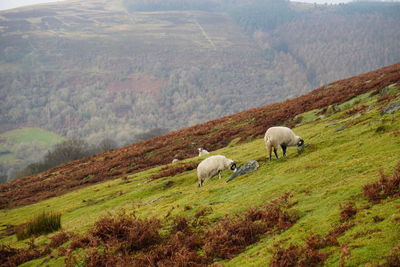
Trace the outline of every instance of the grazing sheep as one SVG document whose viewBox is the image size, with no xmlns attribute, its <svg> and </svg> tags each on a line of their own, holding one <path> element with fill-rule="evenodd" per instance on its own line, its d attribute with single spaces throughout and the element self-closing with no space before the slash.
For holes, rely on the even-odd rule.
<svg viewBox="0 0 400 267">
<path fill-rule="evenodd" d="M 175 163 L 179 161 L 180 160 L 176 158 L 172 160 L 172 163 Z"/>
<path fill-rule="evenodd" d="M 210 153 L 206 150 L 202 148 L 198 148 L 199 156 L 198 154 L 199 157 L 202 156 L 209 154 Z"/>
<path fill-rule="evenodd" d="M 237 167 L 235 162 L 233 160 L 229 159 L 222 155 L 215 155 L 207 158 L 200 162 L 197 168 L 197 173 L 199 184 L 198 186 L 201 187 L 203 184 L 206 178 L 210 177 L 211 180 L 214 177 L 218 174 L 219 175 L 219 179 L 221 179 L 221 172 L 222 170 L 230 168 L 232 171 L 236 172 Z"/>
<path fill-rule="evenodd" d="M 274 153 L 277 159 L 278 157 L 277 150 L 280 145 L 283 151 L 283 156 L 286 156 L 286 150 L 287 146 L 296 146 L 301 147 L 305 144 L 302 138 L 294 134 L 294 133 L 290 128 L 284 127 L 270 127 L 266 132 L 264 138 L 265 144 L 269 154 L 269 159 L 272 160 L 271 156 L 272 152 L 272 148 L 274 149 Z"/>
</svg>

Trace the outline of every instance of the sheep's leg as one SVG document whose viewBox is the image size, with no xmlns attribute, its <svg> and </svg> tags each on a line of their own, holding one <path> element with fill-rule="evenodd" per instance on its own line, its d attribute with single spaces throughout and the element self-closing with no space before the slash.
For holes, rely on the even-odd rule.
<svg viewBox="0 0 400 267">
<path fill-rule="evenodd" d="M 270 142 L 268 140 L 266 143 L 266 148 L 269 154 L 269 159 L 271 162 L 272 158 L 272 146 Z"/>
<path fill-rule="evenodd" d="M 219 174 L 220 171 L 213 173 L 211 176 L 210 180 L 213 180 L 215 176 Z"/>
<path fill-rule="evenodd" d="M 286 156 L 286 152 L 287 146 L 284 144 L 282 144 L 281 147 L 283 151 L 283 156 Z"/>
<path fill-rule="evenodd" d="M 219 179 L 221 179 L 221 170 L 218 171 Z"/>
<path fill-rule="evenodd" d="M 279 158 L 277 153 L 277 149 L 275 147 L 274 149 L 274 153 L 277 159 Z"/>
<path fill-rule="evenodd" d="M 200 188 L 203 184 L 204 180 L 200 179 L 199 182 L 198 187 Z"/>
</svg>

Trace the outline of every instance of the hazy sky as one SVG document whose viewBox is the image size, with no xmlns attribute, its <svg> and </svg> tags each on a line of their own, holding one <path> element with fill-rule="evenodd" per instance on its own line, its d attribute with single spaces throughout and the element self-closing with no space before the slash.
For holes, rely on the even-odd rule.
<svg viewBox="0 0 400 267">
<path fill-rule="evenodd" d="M 18 7 L 35 4 L 41 3 L 56 2 L 60 0 L 0 0 L 0 10 L 4 10 L 13 8 Z"/>
<path fill-rule="evenodd" d="M 41 3 L 56 2 L 61 0 L 0 0 L 0 10 L 4 10 L 22 6 L 36 4 Z M 350 0 L 330 0 L 332 1 L 324 0 L 297 0 L 297 2 L 321 3 L 337 3 L 350 2 Z"/>
<path fill-rule="evenodd" d="M 56 2 L 62 0 L 0 0 L 0 10 L 10 9 L 12 8 L 41 3 Z M 351 2 L 351 0 L 290 0 L 293 1 L 299 2 L 318 3 L 333 3 L 331 4 L 344 3 Z"/>
</svg>

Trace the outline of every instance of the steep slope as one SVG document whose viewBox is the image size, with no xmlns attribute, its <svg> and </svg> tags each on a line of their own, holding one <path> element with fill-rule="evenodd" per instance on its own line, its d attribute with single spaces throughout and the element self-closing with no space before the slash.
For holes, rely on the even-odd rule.
<svg viewBox="0 0 400 267">
<path fill-rule="evenodd" d="M 207 180 L 202 188 L 197 188 L 196 170 L 189 170 L 203 158 L 189 158 L 181 162 L 156 167 L 130 174 L 119 175 L 117 179 L 75 190 L 69 193 L 22 207 L 1 210 L 0 219 L 5 225 L 1 232 L 0 249 L 2 263 L 12 265 L 26 262 L 26 266 L 77 266 L 96 266 L 100 264 L 118 266 L 164 266 L 191 265 L 206 266 L 216 262 L 223 266 L 317 266 L 323 264 L 329 266 L 358 266 L 363 265 L 396 266 L 399 261 L 400 219 L 398 211 L 400 203 L 400 165 L 399 113 L 382 112 L 395 105 L 399 108 L 400 92 L 399 66 L 395 65 L 356 77 L 331 84 L 329 88 L 321 88 L 300 98 L 237 114 L 198 126 L 198 130 L 212 130 L 201 136 L 189 135 L 190 128 L 175 133 L 175 138 L 189 138 L 186 143 L 189 147 L 192 141 L 207 141 L 214 134 L 225 132 L 225 140 L 215 144 L 215 154 L 223 154 L 235 160 L 240 165 L 254 158 L 261 164 L 258 170 L 240 177 L 229 183 L 224 182 L 231 173 L 224 170 L 222 180 Z M 294 131 L 305 139 L 308 145 L 300 155 L 293 148 L 289 148 L 287 157 L 267 162 L 263 141 L 258 132 L 258 119 L 271 115 L 263 122 L 266 128 L 275 116 L 283 121 L 294 117 L 282 113 L 281 107 L 298 114 Z M 63 231 L 37 237 L 26 244 L 25 240 L 17 241 L 11 229 L 16 225 L 21 225 L 44 210 L 62 213 Z M 128 155 L 140 147 L 134 145 L 104 154 L 96 159 L 120 153 Z M 165 142 L 164 147 L 175 141 L 168 135 L 140 145 Z M 79 168 L 90 168 L 95 158 L 72 163 L 67 167 L 87 163 Z M 244 135 L 230 135 L 236 139 L 230 139 L 229 130 L 239 127 Z M 155 156 L 160 150 L 149 151 L 148 156 Z M 69 169 L 65 166 L 57 171 L 66 173 Z M 299 109 L 309 110 L 303 114 Z"/>
<path fill-rule="evenodd" d="M 19 179 L 0 186 L 0 207 L 3 208 L 29 204 L 62 194 L 75 189 L 95 183 L 124 176 L 156 166 L 169 163 L 175 158 L 183 159 L 195 156 L 197 147 L 202 147 L 212 151 L 224 147 L 235 140 L 241 143 L 261 136 L 268 127 L 275 125 L 295 125 L 300 119 L 296 119 L 296 115 L 318 108 L 323 108 L 329 105 L 341 103 L 355 96 L 374 90 L 380 90 L 400 80 L 400 63 L 391 66 L 351 78 L 339 81 L 317 89 L 310 93 L 294 99 L 250 110 L 177 131 L 155 138 L 128 146 L 102 154 L 76 161 L 67 163 L 43 173 L 29 177 Z"/>
</svg>

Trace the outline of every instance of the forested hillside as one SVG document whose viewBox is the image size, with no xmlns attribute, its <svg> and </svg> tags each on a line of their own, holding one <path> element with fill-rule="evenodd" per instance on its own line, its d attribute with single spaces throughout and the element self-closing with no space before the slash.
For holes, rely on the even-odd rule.
<svg viewBox="0 0 400 267">
<path fill-rule="evenodd" d="M 50 130 L 66 138 L 82 138 L 94 143 L 110 136 L 121 144 L 133 143 L 136 135 L 157 128 L 175 130 L 211 119 L 303 94 L 323 84 L 398 62 L 400 58 L 400 20 L 399 3 L 357 3 L 345 5 L 316 5 L 277 1 L 193 0 L 143 1 L 139 0 L 87 1 L 73 0 L 0 12 L 0 127 L 2 131 L 29 126 Z"/>
</svg>

